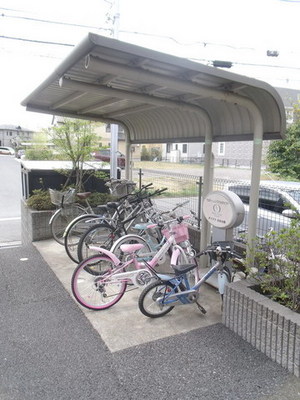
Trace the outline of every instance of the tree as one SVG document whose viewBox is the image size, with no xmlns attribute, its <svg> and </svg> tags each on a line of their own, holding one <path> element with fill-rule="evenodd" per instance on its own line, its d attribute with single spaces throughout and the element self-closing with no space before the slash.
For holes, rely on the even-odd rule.
<svg viewBox="0 0 300 400">
<path fill-rule="evenodd" d="M 38 132 L 33 135 L 32 142 L 27 148 L 25 152 L 26 159 L 31 160 L 49 160 L 53 159 L 53 153 L 52 149 L 48 148 L 47 138 L 47 134 L 44 132 Z"/>
<path fill-rule="evenodd" d="M 72 170 L 68 172 L 68 177 L 64 187 L 68 186 L 70 183 L 72 178 L 75 178 L 75 187 L 77 191 L 84 190 L 84 178 L 85 172 L 83 167 L 85 162 L 91 158 L 91 153 L 94 149 L 94 146 L 97 141 L 97 136 L 93 130 L 94 126 L 92 122 L 76 119 L 69 119 L 65 118 L 63 122 L 57 126 L 51 128 L 49 132 L 56 149 L 62 156 L 66 160 L 70 160 L 72 163 Z"/>
<path fill-rule="evenodd" d="M 268 150 L 267 157 L 267 161 L 269 168 L 272 172 L 276 173 L 285 178 L 297 180 L 300 180 L 300 119 L 297 118 L 295 123 L 288 128 L 286 132 L 286 136 L 284 140 L 276 141 L 272 142 Z"/>
</svg>

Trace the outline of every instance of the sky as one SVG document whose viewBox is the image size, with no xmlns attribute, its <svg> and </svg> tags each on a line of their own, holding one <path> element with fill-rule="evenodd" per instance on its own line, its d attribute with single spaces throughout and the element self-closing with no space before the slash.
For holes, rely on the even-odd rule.
<svg viewBox="0 0 300 400">
<path fill-rule="evenodd" d="M 232 68 L 228 71 L 262 80 L 276 87 L 284 87 L 300 89 L 300 43 L 299 36 L 300 0 L 114 0 L 86 0 L 82 3 L 71 0 L 0 0 L 0 125 L 19 125 L 24 128 L 38 130 L 50 126 L 52 119 L 50 115 L 28 112 L 20 103 L 44 81 L 72 50 L 73 46 L 85 38 L 89 31 L 111 37 L 114 31 L 119 40 L 135 44 L 209 65 L 215 60 L 232 61 Z M 119 12 L 118 25 L 113 25 L 113 19 L 117 11 L 116 6 L 119 2 Z M 267 50 L 278 51 L 278 57 L 267 57 Z"/>
</svg>

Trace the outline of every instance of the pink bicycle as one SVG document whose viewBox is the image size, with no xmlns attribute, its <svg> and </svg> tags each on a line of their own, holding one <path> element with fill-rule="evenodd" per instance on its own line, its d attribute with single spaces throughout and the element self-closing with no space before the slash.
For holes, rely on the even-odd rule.
<svg viewBox="0 0 300 400">
<path fill-rule="evenodd" d="M 165 257 L 169 249 L 171 250 L 171 265 L 177 265 L 190 263 L 196 264 L 195 254 L 196 254 L 189 241 L 188 231 L 188 227 L 183 221 L 191 216 L 188 216 L 175 218 L 169 221 L 165 221 L 166 228 L 163 232 L 167 239 L 163 245 L 150 260 L 146 257 L 141 259 L 141 255 L 136 253 L 145 245 L 139 243 L 131 244 L 125 244 L 121 246 L 122 253 L 126 253 L 125 262 L 123 262 L 114 254 L 110 251 L 102 248 L 92 247 L 98 253 L 91 256 L 80 263 L 74 271 L 71 283 L 72 292 L 76 300 L 83 306 L 89 309 L 96 310 L 103 310 L 111 307 L 117 303 L 124 295 L 128 284 L 143 288 L 155 279 L 163 278 L 163 275 L 157 273 L 155 269 Z M 149 228 L 157 226 L 153 224 Z"/>
</svg>

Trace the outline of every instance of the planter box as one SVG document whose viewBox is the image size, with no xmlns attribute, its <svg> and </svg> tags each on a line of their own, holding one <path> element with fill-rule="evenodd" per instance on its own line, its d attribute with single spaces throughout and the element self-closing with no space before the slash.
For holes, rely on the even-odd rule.
<svg viewBox="0 0 300 400">
<path fill-rule="evenodd" d="M 21 200 L 21 226 L 22 232 L 21 236 L 23 245 L 36 241 L 52 238 L 53 237 L 50 228 L 49 221 L 55 210 L 43 211 L 39 211 L 33 210 L 27 207 L 25 200 Z"/>
<path fill-rule="evenodd" d="M 273 301 L 251 289 L 253 282 L 246 280 L 241 281 L 230 284 L 226 287 L 224 296 L 223 319 L 222 323 L 271 359 L 285 368 L 298 377 L 300 377 L 300 314 L 297 313 Z"/>
</svg>

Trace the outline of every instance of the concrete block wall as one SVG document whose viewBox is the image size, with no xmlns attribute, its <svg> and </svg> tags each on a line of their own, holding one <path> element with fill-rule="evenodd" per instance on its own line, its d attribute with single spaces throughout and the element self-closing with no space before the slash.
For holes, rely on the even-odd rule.
<svg viewBox="0 0 300 400">
<path fill-rule="evenodd" d="M 285 368 L 298 377 L 300 377 L 300 314 L 297 313 L 273 301 L 251 289 L 252 283 L 246 280 L 241 281 L 230 284 L 226 287 L 224 296 L 223 315 L 223 324 L 237 334 L 271 359 Z"/>
<path fill-rule="evenodd" d="M 35 241 L 47 239 L 52 238 L 52 234 L 50 226 L 49 221 L 54 211 L 38 211 L 32 210 L 28 208 L 24 200 L 21 200 L 21 206 L 22 236 L 22 244 L 26 245 L 27 244 Z"/>
</svg>

